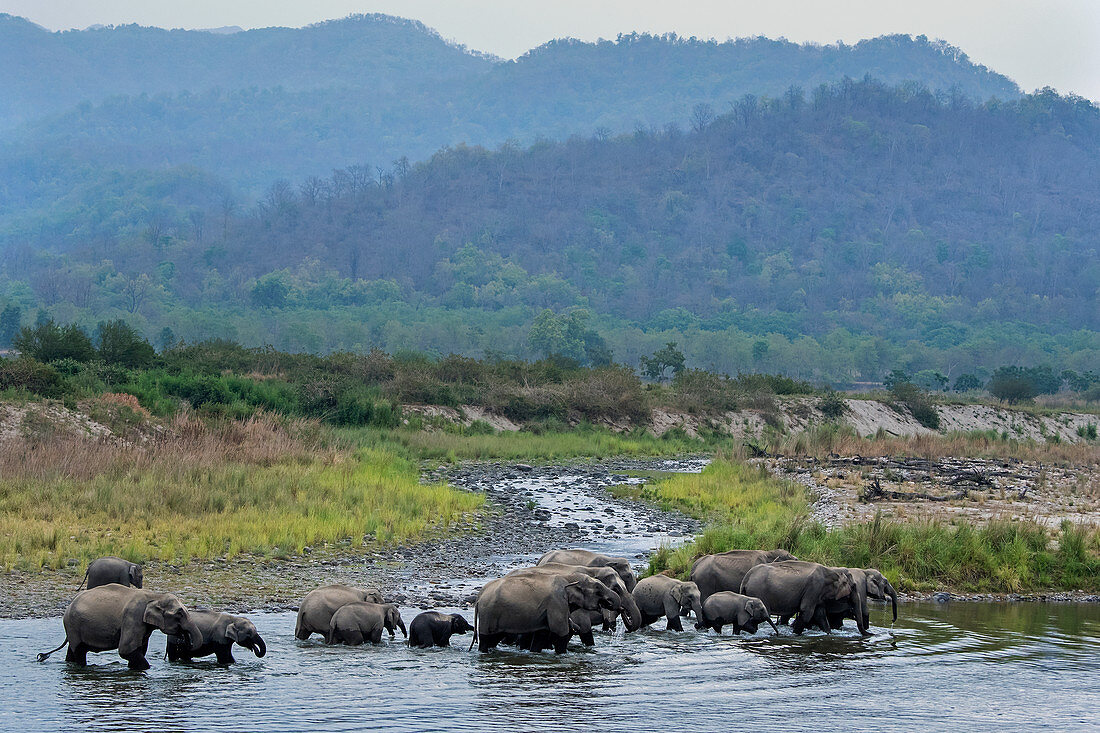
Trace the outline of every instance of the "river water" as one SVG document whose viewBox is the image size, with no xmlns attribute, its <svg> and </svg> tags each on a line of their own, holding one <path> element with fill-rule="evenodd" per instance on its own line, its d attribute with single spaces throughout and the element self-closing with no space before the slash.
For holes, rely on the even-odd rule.
<svg viewBox="0 0 1100 733">
<path fill-rule="evenodd" d="M 815 631 L 796 638 L 786 628 L 776 637 L 767 626 L 756 635 L 718 636 L 711 632 L 666 632 L 662 624 L 630 634 L 598 635 L 593 649 L 574 644 L 565 656 L 500 649 L 486 654 L 467 650 L 470 636 L 455 636 L 449 649 L 411 650 L 398 638 L 376 647 L 326 647 L 317 636 L 305 643 L 293 639 L 294 612 L 249 614 L 269 644 L 263 660 L 238 647 L 236 665 L 222 668 L 212 663 L 176 664 L 163 661 L 164 636 L 151 638 L 148 672 L 130 672 L 114 652 L 89 655 L 89 668 L 70 668 L 60 652 L 44 664 L 35 663 L 35 653 L 54 647 L 64 637 L 60 619 L 0 620 L 0 730 L 25 732 L 62 730 L 335 731 L 539 730 L 582 731 L 610 727 L 638 730 L 937 730 L 1100 730 L 1100 605 L 961 603 L 902 603 L 897 623 L 890 627 L 887 606 L 872 609 L 872 637 L 860 638 L 852 627 L 828 636 Z M 564 500 L 561 493 L 577 485 L 566 475 L 553 478 L 516 477 L 515 487 L 540 506 L 551 508 L 555 522 L 581 520 L 602 497 L 590 486 L 579 500 Z M 640 512 L 633 523 L 629 504 L 614 505 L 616 529 L 588 539 L 606 551 L 652 549 L 652 533 L 669 540 L 651 514 Z M 406 624 L 420 609 L 402 608 Z M 517 557 L 500 562 L 525 564 L 530 558 Z"/>
</svg>

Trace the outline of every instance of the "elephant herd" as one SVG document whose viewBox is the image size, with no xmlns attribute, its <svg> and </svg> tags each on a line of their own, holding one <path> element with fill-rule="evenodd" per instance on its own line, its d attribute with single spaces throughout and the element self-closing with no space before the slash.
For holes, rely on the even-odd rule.
<svg viewBox="0 0 1100 733">
<path fill-rule="evenodd" d="M 294 633 L 300 641 L 320 633 L 327 644 L 379 644 L 385 630 L 392 639 L 399 628 L 411 647 L 449 646 L 450 636 L 474 631 L 473 641 L 483 653 L 505 643 L 524 650 L 564 652 L 574 635 L 586 646 L 594 645 L 594 629 L 614 630 L 620 616 L 628 633 L 666 618 L 666 629 L 683 631 L 681 618 L 694 614 L 696 629 L 755 633 L 762 622 L 778 631 L 773 615 L 798 634 L 813 626 L 828 633 L 850 617 L 864 636 L 869 628 L 868 599 L 892 600 L 894 621 L 897 617 L 897 593 L 883 575 L 874 569 L 836 568 L 799 560 L 785 551 L 738 550 L 703 556 L 693 564 L 689 582 L 661 574 L 637 580 L 628 560 L 580 549 L 548 551 L 531 567 L 518 569 L 485 584 L 477 595 L 472 626 L 463 615 L 428 611 L 418 614 L 407 629 L 396 605 L 385 603 L 380 591 L 332 584 L 310 591 L 299 604 Z M 235 643 L 263 657 L 268 647 L 248 619 L 203 609 L 188 610 L 174 594 L 143 590 L 141 567 L 114 557 L 95 560 L 86 573 L 87 590 L 79 591 L 64 615 L 65 641 L 53 651 L 37 655 L 41 662 L 68 644 L 67 661 L 83 666 L 88 652 L 116 650 L 132 669 L 147 669 L 146 651 L 152 631 L 159 630 L 168 635 L 167 658 L 178 662 L 214 654 L 219 663 L 233 663 L 232 647 Z"/>
</svg>

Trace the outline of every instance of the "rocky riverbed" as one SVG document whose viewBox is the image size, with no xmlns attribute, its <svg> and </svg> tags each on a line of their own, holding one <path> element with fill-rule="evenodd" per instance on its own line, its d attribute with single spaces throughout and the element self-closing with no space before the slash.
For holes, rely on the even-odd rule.
<svg viewBox="0 0 1100 733">
<path fill-rule="evenodd" d="M 380 587 L 387 598 L 404 605 L 427 607 L 467 605 L 483 582 L 530 563 L 550 548 L 584 546 L 630 557 L 642 568 L 649 553 L 662 544 L 676 544 L 690 539 L 699 528 L 697 520 L 628 499 L 616 499 L 607 491 L 610 486 L 643 482 L 655 472 L 698 472 L 706 465 L 706 457 L 689 457 L 680 459 L 618 459 L 544 466 L 498 463 L 467 463 L 425 471 L 424 481 L 445 480 L 455 486 L 487 495 L 486 512 L 477 522 L 415 545 L 381 549 L 311 548 L 302 556 L 276 560 L 242 557 L 180 565 L 153 563 L 146 566 L 146 587 L 175 591 L 192 607 L 209 606 L 234 611 L 293 609 L 304 593 L 320 585 L 337 582 Z M 0 618 L 61 615 L 81 580 L 74 570 L 31 574 L 15 572 L 0 576 Z"/>
</svg>

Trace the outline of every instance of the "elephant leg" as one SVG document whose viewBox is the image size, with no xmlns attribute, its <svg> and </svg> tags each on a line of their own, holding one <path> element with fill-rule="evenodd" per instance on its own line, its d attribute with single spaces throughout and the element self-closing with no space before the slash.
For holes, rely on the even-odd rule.
<svg viewBox="0 0 1100 733">
<path fill-rule="evenodd" d="M 666 630 L 682 631 L 684 630 L 678 614 L 677 616 L 668 617 L 666 626 Z"/>
<path fill-rule="evenodd" d="M 87 665 L 87 658 L 88 648 L 83 644 L 70 644 L 66 652 L 66 661 L 82 667 Z"/>
<path fill-rule="evenodd" d="M 568 636 L 563 636 L 553 635 L 553 644 L 556 654 L 563 654 L 566 652 L 569 638 Z"/>
<path fill-rule="evenodd" d="M 139 671 L 143 671 L 149 669 L 150 665 L 145 656 L 145 649 L 140 649 L 125 658 L 127 660 L 129 669 Z"/>
<path fill-rule="evenodd" d="M 219 664 L 231 664 L 235 662 L 235 660 L 232 654 L 232 646 L 228 644 L 226 645 L 219 645 L 215 650 L 216 659 Z"/>
<path fill-rule="evenodd" d="M 779 618 L 778 625 L 790 625 L 790 615 L 780 615 Z"/>
<path fill-rule="evenodd" d="M 484 652 L 490 651 L 496 647 L 500 642 L 504 635 L 502 634 L 487 634 L 483 633 L 479 635 L 479 651 Z"/>
<path fill-rule="evenodd" d="M 442 633 L 444 634 L 437 635 L 433 640 L 434 645 L 440 647 L 448 647 L 450 644 L 450 640 L 451 634 L 447 633 Z"/>
<path fill-rule="evenodd" d="M 594 638 L 592 632 L 589 632 L 578 635 L 584 645 L 590 647 L 595 645 Z"/>
<path fill-rule="evenodd" d="M 380 644 L 382 640 L 382 628 L 376 628 L 370 632 L 369 637 L 372 644 Z"/>
<path fill-rule="evenodd" d="M 816 624 L 823 632 L 827 634 L 831 633 L 831 627 L 828 614 L 820 607 L 815 610 L 811 624 Z"/>
<path fill-rule="evenodd" d="M 714 623 L 711 627 L 719 636 L 722 632 L 723 624 L 719 623 Z"/>
<path fill-rule="evenodd" d="M 308 640 L 311 636 L 312 632 L 306 629 L 300 628 L 295 630 L 295 638 L 302 641 Z"/>
</svg>

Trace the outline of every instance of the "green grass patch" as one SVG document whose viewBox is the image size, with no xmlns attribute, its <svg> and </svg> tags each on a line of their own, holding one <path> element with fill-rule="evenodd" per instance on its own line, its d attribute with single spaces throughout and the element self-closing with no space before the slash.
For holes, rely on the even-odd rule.
<svg viewBox="0 0 1100 733">
<path fill-rule="evenodd" d="M 58 476 L 0 480 L 0 567 L 28 569 L 63 567 L 71 557 L 83 562 L 100 555 L 117 554 L 135 561 L 156 560 L 174 562 L 249 554 L 277 556 L 301 553 L 305 546 L 336 544 L 359 546 L 404 541 L 441 529 L 482 509 L 483 497 L 440 484 L 422 485 L 415 462 L 382 449 L 364 449 L 349 455 L 297 456 L 268 465 L 231 462 L 211 464 L 165 460 L 138 467 L 121 462 L 87 480 Z"/>
<path fill-rule="evenodd" d="M 798 484 L 773 478 L 764 469 L 720 459 L 710 464 L 701 474 L 680 474 L 641 490 L 640 496 L 666 509 L 676 509 L 711 522 L 697 541 L 677 549 L 663 548 L 651 558 L 650 572 L 670 570 L 679 577 L 687 577 L 692 561 L 700 555 L 735 549 L 785 548 L 800 558 L 834 566 L 877 567 L 901 590 L 951 589 L 976 592 L 1016 592 L 1046 590 L 1100 590 L 1100 530 L 1064 523 L 1054 538 L 1046 527 L 1027 521 L 994 521 L 978 527 L 962 521 L 898 522 L 877 517 L 872 521 L 830 530 L 811 518 L 806 490 Z"/>
</svg>

